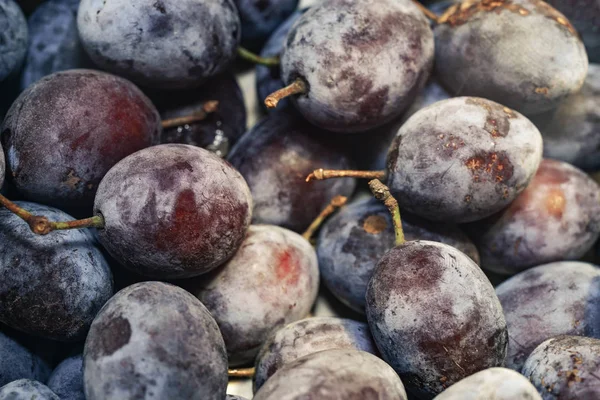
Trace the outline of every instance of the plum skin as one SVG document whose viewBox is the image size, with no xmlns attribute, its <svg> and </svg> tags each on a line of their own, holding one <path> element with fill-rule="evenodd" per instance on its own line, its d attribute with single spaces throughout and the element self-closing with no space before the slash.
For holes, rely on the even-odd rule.
<svg viewBox="0 0 600 400">
<path fill-rule="evenodd" d="M 369 284 L 366 295 L 367 319 L 376 344 L 382 356 L 398 373 L 409 390 L 418 396 L 428 398 L 435 396 L 451 385 L 480 370 L 503 365 L 508 345 L 507 327 L 500 303 L 491 284 L 481 270 L 471 259 L 451 246 L 431 241 L 409 241 L 388 251 L 379 262 Z"/>
<path fill-rule="evenodd" d="M 520 114 L 493 101 L 474 97 L 458 97 L 440 101 L 422 109 L 410 117 L 400 129 L 389 150 L 387 162 L 387 183 L 402 209 L 429 220 L 460 223 L 475 221 L 487 217 L 509 205 L 526 187 L 534 175 L 541 161 L 543 144 L 541 134 L 529 120 Z"/>
<path fill-rule="evenodd" d="M 166 279 L 185 278 L 203 274 L 220 265 L 234 254 L 242 242 L 252 216 L 252 200 L 249 188 L 241 175 L 228 163 L 209 151 L 198 147 L 180 144 L 163 144 L 139 151 L 122 160 L 109 171 L 100 184 L 94 206 L 94 214 L 103 216 L 104 228 L 99 231 L 99 240 L 111 255 L 125 267 L 144 276 Z"/>
<path fill-rule="evenodd" d="M 0 0 L 0 24 L 3 28 L 0 32 L 0 82 L 14 75 L 21 65 L 26 55 L 28 42 L 29 38 L 28 33 L 27 22 L 21 9 L 15 1 L 11 0 Z"/>
<path fill-rule="evenodd" d="M 35 399 L 38 400 L 60 400 L 60 398 L 45 385 L 40 382 L 28 379 L 21 379 L 9 383 L 1 387 L 0 388 L 0 399 L 5 400 Z"/>
<path fill-rule="evenodd" d="M 241 42 L 244 47 L 254 50 L 260 50 L 263 44 L 269 37 L 297 8 L 299 0 L 234 0 L 239 11 L 241 23 Z"/>
<path fill-rule="evenodd" d="M 43 360 L 11 337 L 0 331 L 0 387 L 19 379 L 30 379 L 45 382 L 51 371 L 49 365 Z"/>
<path fill-rule="evenodd" d="M 82 353 L 76 356 L 70 357 L 62 361 L 54 370 L 48 380 L 47 386 L 59 396 L 63 400 L 85 400 L 85 396 L 83 384 L 83 358 Z"/>
<path fill-rule="evenodd" d="M 227 384 L 227 358 L 224 343 L 216 323 L 206 308 L 191 294 L 176 286 L 160 282 L 143 282 L 128 287 L 120 291 L 105 305 L 94 321 L 84 347 L 84 387 L 87 400 L 135 398 L 195 399 L 220 400 L 224 398 Z"/>
</svg>

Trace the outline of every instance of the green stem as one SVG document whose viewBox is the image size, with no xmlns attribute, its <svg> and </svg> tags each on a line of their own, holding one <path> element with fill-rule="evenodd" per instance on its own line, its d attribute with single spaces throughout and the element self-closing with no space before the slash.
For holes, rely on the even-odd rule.
<svg viewBox="0 0 600 400">
<path fill-rule="evenodd" d="M 392 217 L 395 233 L 395 243 L 397 246 L 405 243 L 405 238 L 402 226 L 400 210 L 396 199 L 391 194 L 389 188 L 378 179 L 374 179 L 369 182 L 369 186 L 375 198 L 383 202 L 388 209 Z"/>
<path fill-rule="evenodd" d="M 280 65 L 280 60 L 278 56 L 272 57 L 262 57 L 242 47 L 238 47 L 237 51 L 239 57 L 243 59 L 252 63 L 266 66 L 271 67 L 275 67 Z"/>
</svg>

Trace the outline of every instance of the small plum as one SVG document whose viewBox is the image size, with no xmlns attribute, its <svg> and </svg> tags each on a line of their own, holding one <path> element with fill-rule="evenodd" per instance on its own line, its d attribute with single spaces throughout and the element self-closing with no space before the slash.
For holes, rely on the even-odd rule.
<svg viewBox="0 0 600 400">
<path fill-rule="evenodd" d="M 0 386 L 3 386 L 13 381 L 21 379 L 28 379 L 45 382 L 50 374 L 50 368 L 45 361 L 33 353 L 11 337 L 0 331 Z"/>
<path fill-rule="evenodd" d="M 47 386 L 60 397 L 61 400 L 86 400 L 85 397 L 83 382 L 83 358 L 82 353 L 76 356 L 70 357 L 64 360 L 55 368 L 47 382 Z"/>
<path fill-rule="evenodd" d="M 0 82 L 15 75 L 21 66 L 27 52 L 28 34 L 27 22 L 18 4 L 12 0 L 0 0 L 0 25 L 2 28 L 0 31 Z"/>
<path fill-rule="evenodd" d="M 26 379 L 21 379 L 9 383 L 0 388 L 0 400 L 62 400 L 45 385 L 37 381 Z"/>
<path fill-rule="evenodd" d="M 299 0 L 234 0 L 239 11 L 241 23 L 241 45 L 252 50 L 260 50 L 265 42 L 269 37 L 297 8 Z"/>
</svg>

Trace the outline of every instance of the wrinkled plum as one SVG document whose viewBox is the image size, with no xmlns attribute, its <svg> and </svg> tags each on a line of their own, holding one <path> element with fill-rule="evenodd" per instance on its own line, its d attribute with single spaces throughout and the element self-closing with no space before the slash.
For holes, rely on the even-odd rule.
<svg viewBox="0 0 600 400">
<path fill-rule="evenodd" d="M 110 170 L 100 184 L 95 201 L 94 213 L 103 217 L 105 227 L 98 232 L 100 241 L 110 254 L 125 267 L 139 274 L 163 279 L 192 277 L 205 273 L 221 264 L 232 256 L 241 244 L 252 216 L 252 200 L 250 192 L 242 176 L 230 165 L 213 153 L 198 147 L 179 144 L 164 144 L 139 151 L 122 160 Z"/>
<path fill-rule="evenodd" d="M 28 379 L 45 382 L 50 374 L 50 368 L 47 363 L 12 338 L 1 332 L 0 333 L 0 386 L 3 386 L 13 381 L 21 379 Z"/>
<path fill-rule="evenodd" d="M 376 399 L 381 400 L 406 400 L 407 398 L 403 384 L 391 367 L 375 356 L 363 351 L 344 349 L 333 349 L 310 354 L 285 365 L 263 385 L 254 397 L 254 400 L 283 400 L 304 399 L 335 400 L 339 399 L 352 400 Z"/>
<path fill-rule="evenodd" d="M 210 275 L 201 277 L 195 281 L 183 285 L 201 300 L 217 321 L 226 345 L 230 365 L 235 366 L 252 361 L 272 330 L 278 327 L 307 316 L 317 296 L 319 284 L 319 275 L 316 254 L 309 242 L 296 233 L 276 226 L 262 225 L 251 225 L 240 248 L 231 260 Z"/>
<path fill-rule="evenodd" d="M 384 359 L 396 370 L 409 390 L 419 397 L 430 398 L 457 382 L 481 370 L 503 365 L 508 343 L 507 327 L 500 303 L 491 284 L 478 266 L 467 256 L 449 245 L 427 241 L 411 241 L 395 247 L 386 253 L 379 262 L 369 283 L 366 296 L 366 313 L 375 342 Z"/>
<path fill-rule="evenodd" d="M 157 143 L 161 129 L 159 114 L 148 98 L 133 84 L 121 78 L 103 72 L 88 70 L 72 70 L 53 74 L 42 79 L 24 91 L 13 104 L 2 126 L 2 141 L 7 157 L 7 172 L 19 191 L 30 200 L 63 208 L 83 208 L 89 214 L 98 184 L 107 171 L 120 160 L 134 152 Z"/>
<path fill-rule="evenodd" d="M 2 28 L 0 31 L 0 82 L 16 74 L 16 73 L 21 66 L 27 52 L 28 34 L 27 22 L 20 8 L 14 0 L 0 0 L 0 25 Z"/>
<path fill-rule="evenodd" d="M 491 399 L 498 400 L 542 400 L 535 387 L 522 375 L 512 370 L 504 368 L 490 368 L 485 370 L 478 372 L 456 383 L 434 398 L 434 400 L 487 400 Z"/>
<path fill-rule="evenodd" d="M 279 225 L 298 232 L 305 230 L 323 208 L 337 195 L 350 196 L 355 188 L 355 179 L 341 179 L 334 182 L 315 182 L 307 184 L 304 177 L 318 165 L 325 168 L 344 169 L 350 168 L 350 162 L 344 153 L 333 144 L 322 140 L 326 133 L 308 124 L 295 114 L 286 112 L 277 112 L 269 115 L 243 136 L 227 158 L 243 175 L 251 189 L 254 202 L 253 223 Z"/>
<path fill-rule="evenodd" d="M 525 188 L 534 175 L 541 161 L 542 153 L 542 137 L 534 124 L 520 114 L 497 103 L 485 99 L 472 97 L 459 97 L 437 102 L 415 113 L 400 129 L 389 151 L 387 167 L 388 171 L 387 183 L 402 209 L 430 220 L 461 223 L 479 220 L 501 210 L 512 202 Z"/>
<path fill-rule="evenodd" d="M 206 308 L 193 296 L 184 290 L 173 285 L 157 282 L 145 282 L 130 286 L 117 293 L 103 308 L 93 323 L 85 344 L 84 355 L 84 386 L 87 400 L 135 399 L 173 399 L 222 400 L 225 396 L 227 381 L 227 357 L 223 340 L 217 325 Z"/>
<path fill-rule="evenodd" d="M 536 124 L 542 134 L 544 142 L 544 157 L 562 160 L 585 170 L 596 171 L 600 170 L 600 64 L 590 64 L 586 80 L 581 90 L 568 98 L 558 106 L 555 110 L 532 117 L 532 121 Z"/>
<path fill-rule="evenodd" d="M 235 58 L 241 31 L 238 12 L 232 0 L 181 0 L 175 1 L 153 0 L 82 0 L 78 12 L 78 28 L 84 48 L 94 62 L 101 67 L 145 86 L 160 88 L 187 88 L 200 85 L 207 79 L 224 71 Z"/>
<path fill-rule="evenodd" d="M 93 64 L 85 52 L 80 42 L 76 20 L 77 8 L 63 2 L 54 0 L 43 3 L 28 19 L 28 24 L 30 40 L 20 84 L 23 90 L 43 77 L 59 71 L 80 68 L 91 68 Z"/>
<path fill-rule="evenodd" d="M 19 217 L 4 208 L 0 208 L 0 302 L 0 321 L 17 330 L 30 334 L 60 341 L 78 341 L 84 338 L 92 321 L 102 306 L 113 294 L 112 277 L 108 264 L 88 232 L 84 231 L 59 231 L 47 236 L 35 235 Z M 32 203 L 18 202 L 20 206 L 37 215 L 44 216 L 53 221 L 70 221 L 72 217 L 56 209 Z"/>
<path fill-rule="evenodd" d="M 260 50 L 265 42 L 269 37 L 297 8 L 299 0 L 234 0 L 240 15 L 241 25 L 241 40 L 242 46 L 252 50 Z"/>
<path fill-rule="evenodd" d="M 321 351 L 333 349 L 354 349 L 376 354 L 377 350 L 372 338 L 367 324 L 348 319 L 329 317 L 316 317 L 294 322 L 272 333 L 259 352 L 256 362 L 256 371 L 254 377 L 254 391 L 259 390 L 269 378 L 285 365 L 307 355 Z"/>
<path fill-rule="evenodd" d="M 600 398 L 600 381 L 598 377 L 600 373 L 600 340 L 578 336 L 567 336 L 563 335 L 546 340 L 535 349 L 527 359 L 523 367 L 523 373 L 537 388 L 544 400 L 573 399 L 595 399 Z"/>
<path fill-rule="evenodd" d="M 304 94 L 291 98 L 297 109 L 312 123 L 324 129 L 341 132 L 358 132 L 376 128 L 398 117 L 411 103 L 428 78 L 433 62 L 434 47 L 433 35 L 427 19 L 413 2 L 406 0 L 385 0 L 374 2 L 367 0 L 325 0 L 311 7 L 292 27 L 287 37 L 281 59 L 281 70 L 284 83 L 288 86 L 299 79 L 305 86 Z"/>
<path fill-rule="evenodd" d="M 514 274 L 531 267 L 555 261 L 568 260 L 577 260 L 589 251 L 600 236 L 600 186 L 582 171 L 566 163 L 560 161 L 544 159 L 535 176 L 525 191 L 507 208 L 500 213 L 489 218 L 472 224 L 470 230 L 481 255 L 483 267 L 497 273 Z"/>
<path fill-rule="evenodd" d="M 583 83 L 587 72 L 588 61 L 584 45 L 575 29 L 562 14 L 541 0 L 468 0 L 447 10 L 435 29 L 435 46 L 436 74 L 442 84 L 454 95 L 477 96 L 488 98 L 527 115 L 531 115 L 555 108 L 568 96 L 578 91 Z"/>
<path fill-rule="evenodd" d="M 588 263 L 565 261 L 542 265 L 517 274 L 497 287 L 496 292 L 502 304 L 506 319 L 510 338 L 506 367 L 520 371 L 527 357 L 542 342 L 556 335 L 576 335 L 600 338 L 600 327 L 597 322 L 600 315 L 600 268 Z"/>
<path fill-rule="evenodd" d="M 35 380 L 24 379 L 20 379 L 7 384 L 0 388 L 0 400 L 62 400 L 45 385 Z"/>
<path fill-rule="evenodd" d="M 66 359 L 57 366 L 48 380 L 47 386 L 60 397 L 61 400 L 86 400 L 83 385 L 83 356 L 81 354 Z"/>
<path fill-rule="evenodd" d="M 367 286 L 378 262 L 387 251 L 394 247 L 395 237 L 392 221 L 388 210 L 380 201 L 370 198 L 355 202 L 345 207 L 341 211 L 326 222 L 321 230 L 317 246 L 317 251 L 322 279 L 325 284 L 339 300 L 356 311 L 364 313 Z M 427 240 L 445 243 L 454 247 L 471 257 L 475 262 L 479 264 L 479 255 L 476 247 L 457 226 L 436 224 L 403 215 L 403 228 L 407 240 Z"/>
</svg>

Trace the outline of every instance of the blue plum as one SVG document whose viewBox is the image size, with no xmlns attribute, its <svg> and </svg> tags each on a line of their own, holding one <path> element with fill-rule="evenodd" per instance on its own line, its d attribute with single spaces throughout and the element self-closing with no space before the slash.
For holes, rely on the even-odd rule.
<svg viewBox="0 0 600 400">
<path fill-rule="evenodd" d="M 46 362 L 15 340 L 2 332 L 0 332 L 0 386 L 3 386 L 13 381 L 21 379 L 28 379 L 45 382 L 50 374 L 50 368 Z"/>
<path fill-rule="evenodd" d="M 85 397 L 83 382 L 83 358 L 82 353 L 64 360 L 55 368 L 48 380 L 47 386 L 60 397 L 61 400 L 86 400 Z"/>
<path fill-rule="evenodd" d="M 296 10 L 299 0 L 234 0 L 239 11 L 241 23 L 241 44 L 249 49 L 256 50 L 260 50 L 264 43 L 275 30 Z"/>
<path fill-rule="evenodd" d="M 27 52 L 28 34 L 27 22 L 21 9 L 15 1 L 11 0 L 0 0 L 0 25 L 2 28 L 0 31 L 0 82 L 15 75 L 21 66 Z"/>
<path fill-rule="evenodd" d="M 20 379 L 12 382 L 0 388 L 0 400 L 62 400 L 54 393 L 45 385 L 37 381 L 26 379 Z"/>
</svg>

